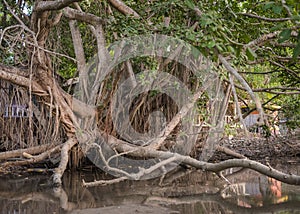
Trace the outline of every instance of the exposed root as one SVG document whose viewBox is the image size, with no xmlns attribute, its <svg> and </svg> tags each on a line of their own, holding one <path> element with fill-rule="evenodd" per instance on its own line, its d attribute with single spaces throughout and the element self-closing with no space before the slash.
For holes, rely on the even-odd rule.
<svg viewBox="0 0 300 214">
<path fill-rule="evenodd" d="M 73 146 L 77 144 L 77 140 L 74 138 L 69 138 L 64 144 L 61 150 L 61 160 L 59 165 L 54 171 L 53 180 L 53 184 L 56 186 L 61 186 L 62 182 L 61 179 L 63 174 L 66 169 L 68 162 L 69 158 L 69 154 L 68 154 L 70 150 Z"/>
<path fill-rule="evenodd" d="M 30 156 L 30 158 L 28 159 L 17 161 L 9 161 L 2 164 L 1 163 L 1 167 L 6 168 L 4 167 L 17 166 L 28 165 L 33 163 L 37 163 L 42 161 L 49 157 L 51 154 L 59 151 L 61 147 L 61 145 L 57 145 L 57 146 L 38 155 L 34 156 L 28 154 L 29 153 L 26 153 L 28 158 Z M 24 153 L 23 151 L 23 153 L 20 155 L 24 155 Z"/>
</svg>

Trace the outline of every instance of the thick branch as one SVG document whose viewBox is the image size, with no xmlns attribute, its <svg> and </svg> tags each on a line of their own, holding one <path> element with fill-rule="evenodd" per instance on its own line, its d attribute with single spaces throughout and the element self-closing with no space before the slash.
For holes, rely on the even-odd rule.
<svg viewBox="0 0 300 214">
<path fill-rule="evenodd" d="M 133 16 L 138 18 L 139 17 L 140 17 L 138 13 L 128 6 L 123 2 L 120 0 L 109 0 L 110 3 L 117 9 L 122 13 L 125 15 L 133 15 Z"/>
<path fill-rule="evenodd" d="M 92 14 L 77 10 L 71 8 L 69 7 L 65 7 L 63 11 L 65 16 L 71 19 L 74 19 L 79 21 L 86 22 L 93 25 L 100 24 L 104 23 L 104 20 L 99 17 Z"/>
<path fill-rule="evenodd" d="M 11 158 L 22 156 L 23 153 L 25 152 L 33 155 L 45 151 L 51 147 L 51 145 L 49 144 L 46 144 L 42 145 L 34 147 L 30 147 L 30 148 L 14 150 L 5 152 L 1 152 L 0 155 L 0 160 L 5 160 Z"/>
<path fill-rule="evenodd" d="M 31 158 L 30 159 L 18 161 L 8 162 L 6 162 L 0 165 L 3 167 L 14 166 L 28 165 L 33 163 L 37 163 L 42 161 L 49 157 L 52 153 L 58 152 L 61 147 L 61 145 L 60 145 L 55 146 L 55 147 L 40 154 L 35 156 L 31 156 L 31 155 L 26 153 L 24 154 L 23 152 L 23 156 L 27 156 Z"/>
<path fill-rule="evenodd" d="M 35 7 L 35 11 L 39 12 L 55 10 L 59 10 L 64 8 L 73 3 L 76 2 L 81 1 L 79 0 L 58 0 L 54 1 L 42 1 L 38 2 L 36 6 Z"/>
<path fill-rule="evenodd" d="M 32 89 L 33 93 L 41 95 L 46 95 L 47 93 L 47 92 L 43 90 L 43 89 L 38 83 L 34 81 L 30 81 L 30 79 L 19 75 L 19 74 L 23 72 L 19 69 L 15 67 L 3 65 L 4 64 L 0 64 L 0 79 L 2 79 L 10 82 L 17 85 L 28 88 L 30 85 L 31 84 Z"/>
</svg>

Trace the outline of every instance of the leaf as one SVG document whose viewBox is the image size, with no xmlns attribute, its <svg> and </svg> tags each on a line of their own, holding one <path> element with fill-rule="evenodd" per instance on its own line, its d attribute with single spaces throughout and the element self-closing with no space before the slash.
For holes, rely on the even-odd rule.
<svg viewBox="0 0 300 214">
<path fill-rule="evenodd" d="M 212 48 L 216 45 L 215 41 L 209 41 L 207 45 L 207 46 L 210 50 Z"/>
<path fill-rule="evenodd" d="M 235 55 L 235 48 L 231 46 L 228 46 L 227 48 L 230 53 L 234 53 Z"/>
<path fill-rule="evenodd" d="M 272 8 L 275 3 L 276 2 L 268 2 L 264 4 L 263 9 L 264 10 L 266 10 Z"/>
<path fill-rule="evenodd" d="M 279 37 L 278 42 L 281 43 L 287 40 L 291 37 L 291 34 L 292 30 L 290 29 L 284 29 L 279 35 Z"/>
<path fill-rule="evenodd" d="M 223 52 L 224 51 L 222 47 L 218 44 L 216 44 L 217 49 L 221 52 Z"/>
<path fill-rule="evenodd" d="M 294 49 L 293 52 L 293 59 L 295 59 L 299 56 L 300 52 L 300 41 L 298 41 L 298 43 Z"/>
<path fill-rule="evenodd" d="M 199 57 L 201 53 L 197 48 L 193 47 L 192 46 L 192 51 L 191 49 L 193 57 L 197 59 L 199 58 L 197 57 Z"/>
<path fill-rule="evenodd" d="M 206 27 L 208 25 L 213 23 L 213 20 L 206 14 L 207 15 L 203 15 L 200 20 L 200 23 L 202 27 Z"/>
<path fill-rule="evenodd" d="M 251 61 L 255 60 L 256 57 L 257 59 L 257 55 L 249 46 L 246 50 L 246 54 L 249 60 Z"/>
<path fill-rule="evenodd" d="M 272 8 L 273 12 L 277 14 L 280 14 L 282 12 L 283 8 L 282 6 L 278 5 L 274 5 Z"/>
<path fill-rule="evenodd" d="M 185 0 L 185 2 L 188 8 L 192 9 L 196 8 L 195 7 L 194 3 L 190 0 Z"/>
<path fill-rule="evenodd" d="M 297 20 L 295 21 L 300 20 L 300 15 L 295 15 L 291 17 L 292 19 L 293 20 Z"/>
<path fill-rule="evenodd" d="M 274 26 L 275 27 L 270 28 L 270 31 L 277 31 L 281 29 L 283 29 L 285 24 L 283 23 L 281 23 Z"/>
</svg>

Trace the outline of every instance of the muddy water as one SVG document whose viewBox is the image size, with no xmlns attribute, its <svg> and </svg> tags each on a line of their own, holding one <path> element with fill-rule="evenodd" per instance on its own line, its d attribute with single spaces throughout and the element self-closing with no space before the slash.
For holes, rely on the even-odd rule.
<svg viewBox="0 0 300 214">
<path fill-rule="evenodd" d="M 0 213 L 16 213 L 21 214 L 44 213 L 69 213 L 84 214 L 105 213 L 109 214 L 118 213 L 126 214 L 133 213 L 189 213 L 187 214 L 200 213 L 300 213 L 300 186 L 291 186 L 266 177 L 250 170 L 243 170 L 235 168 L 222 172 L 230 182 L 230 185 L 225 181 L 210 173 L 199 171 L 195 172 L 187 171 L 178 171 L 162 179 L 147 181 L 127 181 L 106 186 L 86 188 L 82 188 L 82 180 L 89 181 L 109 178 L 100 172 L 88 170 L 80 173 L 66 173 L 63 179 L 63 188 L 54 188 L 49 185 L 49 175 L 32 174 L 25 176 L 8 176 L 0 178 Z M 285 161 L 280 163 L 272 163 L 273 166 L 286 172 L 291 172 L 300 175 L 300 161 Z"/>
</svg>

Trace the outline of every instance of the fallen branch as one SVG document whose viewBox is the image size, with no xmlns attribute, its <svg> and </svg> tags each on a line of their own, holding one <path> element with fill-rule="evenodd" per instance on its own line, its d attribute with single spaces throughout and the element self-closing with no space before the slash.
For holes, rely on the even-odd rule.
<svg viewBox="0 0 300 214">
<path fill-rule="evenodd" d="M 91 182 L 85 182 L 84 178 L 82 181 L 84 187 L 102 186 L 118 183 L 125 180 L 127 180 L 129 179 L 125 176 L 117 178 L 116 179 L 108 180 L 102 180 Z"/>
<path fill-rule="evenodd" d="M 183 164 L 189 165 L 196 168 L 217 173 L 223 170 L 234 167 L 240 167 L 247 168 L 251 169 L 285 183 L 296 185 L 300 185 L 300 176 L 292 174 L 287 174 L 273 168 L 269 166 L 267 166 L 255 161 L 246 159 L 232 159 L 220 162 L 221 163 L 210 163 L 202 161 L 197 160 L 192 157 L 166 151 L 158 151 L 154 149 L 142 147 L 135 147 L 110 135 L 107 136 L 108 141 L 107 141 L 110 146 L 120 152 L 124 152 L 128 151 L 131 156 L 147 158 L 159 158 L 163 160 L 168 159 L 174 157 L 174 163 L 180 162 Z"/>
<path fill-rule="evenodd" d="M 38 154 L 47 150 L 52 146 L 54 145 L 49 144 L 45 144 L 43 145 L 37 146 L 24 149 L 12 150 L 13 151 L 1 152 L 0 155 L 0 160 L 6 160 L 10 158 L 13 158 L 22 156 L 24 152 L 33 155 Z"/>
</svg>

